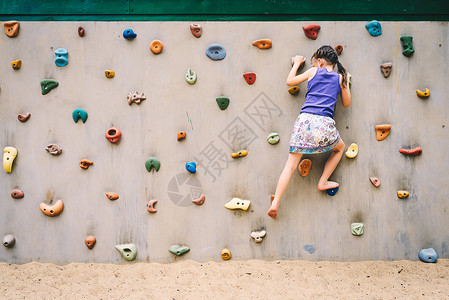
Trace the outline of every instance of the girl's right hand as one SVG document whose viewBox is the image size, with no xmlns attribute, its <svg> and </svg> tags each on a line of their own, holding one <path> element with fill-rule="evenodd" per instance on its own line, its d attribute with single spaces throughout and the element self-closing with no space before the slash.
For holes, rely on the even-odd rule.
<svg viewBox="0 0 449 300">
<path fill-rule="evenodd" d="M 296 63 L 300 65 L 301 64 L 306 61 L 305 57 L 298 55 L 294 56 L 291 60 L 292 64 L 292 66 Z"/>
</svg>

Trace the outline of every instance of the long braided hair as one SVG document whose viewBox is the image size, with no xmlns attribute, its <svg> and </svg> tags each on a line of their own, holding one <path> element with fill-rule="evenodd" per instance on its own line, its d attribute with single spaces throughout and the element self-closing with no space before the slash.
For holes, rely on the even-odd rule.
<svg viewBox="0 0 449 300">
<path fill-rule="evenodd" d="M 339 74 L 341 74 L 343 78 L 342 81 L 343 87 L 346 87 L 347 75 L 347 71 L 339 61 L 338 56 L 336 52 L 331 46 L 325 45 L 326 46 L 321 46 L 312 56 L 312 58 L 317 58 L 315 59 L 321 58 L 326 60 L 326 61 L 334 66 L 337 65 L 337 69 Z"/>
</svg>

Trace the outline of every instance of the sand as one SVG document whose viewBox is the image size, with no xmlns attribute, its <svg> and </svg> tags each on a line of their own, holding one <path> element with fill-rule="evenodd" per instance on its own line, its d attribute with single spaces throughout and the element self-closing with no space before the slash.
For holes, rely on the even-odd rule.
<svg viewBox="0 0 449 300">
<path fill-rule="evenodd" d="M 344 299 L 449 299 L 449 259 L 441 259 L 435 264 L 428 264 L 417 261 L 405 261 L 339 262 L 271 261 L 254 260 L 248 261 L 231 261 L 199 263 L 192 261 L 180 261 L 169 264 L 147 263 L 130 263 L 122 265 L 73 263 L 62 266 L 34 262 L 22 265 L 0 263 L 0 299 L 163 299 Z"/>
</svg>

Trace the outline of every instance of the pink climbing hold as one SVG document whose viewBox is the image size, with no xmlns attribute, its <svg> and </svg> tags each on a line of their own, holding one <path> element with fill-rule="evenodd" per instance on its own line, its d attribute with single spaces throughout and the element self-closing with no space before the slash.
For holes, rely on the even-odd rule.
<svg viewBox="0 0 449 300">
<path fill-rule="evenodd" d="M 371 177 L 369 178 L 371 182 L 375 187 L 379 187 L 380 185 L 380 180 L 378 178 L 374 177 Z"/>
<path fill-rule="evenodd" d="M 150 200 L 147 205 L 147 208 L 148 212 L 152 213 L 156 213 L 157 211 L 158 210 L 154 208 L 154 205 L 159 201 L 157 200 Z"/>
<path fill-rule="evenodd" d="M 407 155 L 410 155 L 417 156 L 422 154 L 422 149 L 419 147 L 417 147 L 413 149 L 400 149 L 400 153 Z"/>
</svg>

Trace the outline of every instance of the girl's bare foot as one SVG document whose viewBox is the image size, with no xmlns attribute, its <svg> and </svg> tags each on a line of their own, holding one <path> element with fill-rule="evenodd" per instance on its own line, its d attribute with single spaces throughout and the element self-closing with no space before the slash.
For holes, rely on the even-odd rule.
<svg viewBox="0 0 449 300">
<path fill-rule="evenodd" d="M 325 182 L 324 184 L 320 183 L 318 185 L 318 190 L 320 190 L 322 191 L 334 188 L 339 187 L 339 184 L 336 182 L 330 181 Z"/>
</svg>

